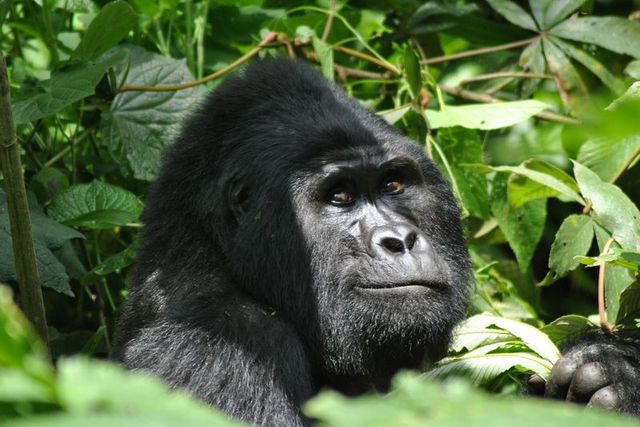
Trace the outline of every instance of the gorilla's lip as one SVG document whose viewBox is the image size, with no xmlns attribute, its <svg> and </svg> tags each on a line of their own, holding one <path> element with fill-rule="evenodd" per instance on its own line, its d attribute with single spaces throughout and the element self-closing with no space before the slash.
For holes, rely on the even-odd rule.
<svg viewBox="0 0 640 427">
<path fill-rule="evenodd" d="M 420 280 L 414 280 L 410 281 L 397 282 L 379 283 L 372 283 L 364 285 L 357 285 L 356 288 L 366 290 L 370 290 L 374 291 L 378 290 L 382 290 L 418 288 L 443 288 L 447 285 L 440 282 L 436 282 Z"/>
</svg>

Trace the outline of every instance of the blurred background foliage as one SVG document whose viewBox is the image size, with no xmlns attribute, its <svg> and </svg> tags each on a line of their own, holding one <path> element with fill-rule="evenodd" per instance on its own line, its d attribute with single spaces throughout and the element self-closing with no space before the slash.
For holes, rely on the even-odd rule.
<svg viewBox="0 0 640 427">
<path fill-rule="evenodd" d="M 15 119 L 27 186 L 37 261 L 43 288 L 51 355 L 60 370 L 54 373 L 38 340 L 30 333 L 6 289 L 0 288 L 0 416 L 48 415 L 22 419 L 24 425 L 77 425 L 90 414 L 98 425 L 152 425 L 227 424 L 225 420 L 180 395 L 170 395 L 152 379 L 128 375 L 108 364 L 70 355 L 107 357 L 120 304 L 126 297 L 127 274 L 134 259 L 145 194 L 158 169 L 161 153 L 186 113 L 211 89 L 253 56 L 287 55 L 308 61 L 369 108 L 375 110 L 425 148 L 451 184 L 462 208 L 466 235 L 474 266 L 475 288 L 467 320 L 458 330 L 449 357 L 428 372 L 430 377 L 460 375 L 494 393 L 516 394 L 524 377 L 533 371 L 546 377 L 563 342 L 600 325 L 628 339 L 637 339 L 640 319 L 640 214 L 636 205 L 640 197 L 640 82 L 640 4 L 638 0 L 421 1 L 153 0 L 0 0 L 0 51 L 7 59 Z M 426 412 L 442 426 L 465 422 L 463 407 L 497 425 L 514 420 L 509 409 L 454 381 L 446 390 L 411 376 L 403 376 L 393 399 L 365 398 L 355 402 L 327 393 L 309 405 L 309 413 L 330 425 L 417 425 L 425 421 L 413 415 Z M 18 295 L 5 192 L 0 191 L 0 281 Z M 585 425 L 601 424 L 599 413 L 576 415 L 577 410 L 544 403 L 519 402 L 524 412 L 542 404 L 559 426 L 564 416 L 583 417 Z M 598 317 L 598 274 L 604 276 L 604 306 Z M 451 409 L 433 408 L 441 392 L 451 397 Z M 198 84 L 174 87 L 200 78 Z M 154 412 L 166 403 L 166 412 Z"/>
</svg>

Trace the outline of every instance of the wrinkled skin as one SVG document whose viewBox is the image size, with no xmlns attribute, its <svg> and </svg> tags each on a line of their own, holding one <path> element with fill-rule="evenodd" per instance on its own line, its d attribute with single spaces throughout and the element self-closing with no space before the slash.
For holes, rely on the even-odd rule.
<svg viewBox="0 0 640 427">
<path fill-rule="evenodd" d="M 287 60 L 258 61 L 217 88 L 186 121 L 180 134 L 165 154 L 163 165 L 146 201 L 141 242 L 127 302 L 118 325 L 113 357 L 130 369 L 146 371 L 241 420 L 258 425 L 299 426 L 312 423 L 302 413 L 299 406 L 322 388 L 330 387 L 351 395 L 388 388 L 391 377 L 400 369 L 417 369 L 444 356 L 453 327 L 463 318 L 469 292 L 470 265 L 456 203 L 448 184 L 421 148 L 303 64 Z"/>
</svg>

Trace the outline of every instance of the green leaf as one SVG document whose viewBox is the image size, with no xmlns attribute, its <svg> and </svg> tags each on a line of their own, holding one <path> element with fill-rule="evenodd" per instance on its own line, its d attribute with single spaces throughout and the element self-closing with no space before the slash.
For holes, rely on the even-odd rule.
<svg viewBox="0 0 640 427">
<path fill-rule="evenodd" d="M 460 165 L 467 164 L 482 163 L 484 155 L 480 137 L 476 131 L 456 127 L 441 129 L 438 133 L 438 142 L 451 168 L 454 177 L 444 174 L 450 179 L 454 179 L 459 196 L 463 205 L 469 213 L 479 218 L 488 219 L 491 215 L 486 175 L 474 168 L 467 168 Z M 439 155 L 434 154 L 434 158 L 443 170 L 442 161 Z"/>
<path fill-rule="evenodd" d="M 540 331 L 544 333 L 557 345 L 559 345 L 569 340 L 583 336 L 587 332 L 599 327 L 583 316 L 575 315 L 567 315 L 559 318 L 541 328 Z"/>
<path fill-rule="evenodd" d="M 185 111 L 191 110 L 198 100 L 196 88 L 170 92 L 127 92 L 118 94 L 111 104 L 109 112 L 103 113 L 102 124 L 105 145 L 118 154 L 122 153 L 133 172 L 135 178 L 143 180 L 152 180 L 159 169 L 162 149 L 171 141 L 171 134 L 181 124 Z M 138 47 L 129 47 L 130 68 L 122 66 L 118 68 L 118 80 L 127 75 L 126 85 L 146 85 L 155 86 L 175 84 L 193 80 L 184 60 L 177 60 L 148 52 Z"/>
<path fill-rule="evenodd" d="M 580 42 L 594 44 L 600 46 L 617 53 L 629 55 L 640 59 L 640 42 L 640 22 L 619 17 L 583 17 L 585 18 L 569 19 L 559 24 L 550 30 L 550 33 L 556 36 Z"/>
<path fill-rule="evenodd" d="M 135 243 L 130 245 L 124 250 L 108 258 L 103 262 L 95 267 L 88 273 L 90 278 L 97 276 L 105 276 L 111 273 L 118 272 L 132 264 L 138 247 L 137 243 Z"/>
<path fill-rule="evenodd" d="M 490 6 L 506 18 L 510 22 L 518 26 L 534 32 L 539 32 L 536 24 L 532 17 L 527 12 L 514 2 L 507 0 L 487 0 Z"/>
<path fill-rule="evenodd" d="M 100 11 L 90 24 L 80 43 L 71 56 L 71 60 L 85 61 L 94 59 L 114 46 L 127 35 L 130 31 L 134 29 L 137 23 L 137 15 L 128 3 L 123 0 L 117 0 L 106 4 Z"/>
<path fill-rule="evenodd" d="M 72 229 L 52 220 L 46 216 L 33 195 L 29 194 L 29 204 L 36 259 L 42 285 L 69 296 L 73 296 L 69 283 L 69 278 L 63 266 L 53 252 L 61 247 L 71 239 L 83 238 L 83 235 Z M 15 262 L 11 236 L 11 230 L 5 193 L 0 188 L 0 281 L 16 281 Z"/>
<path fill-rule="evenodd" d="M 529 3 L 532 10 L 533 14 L 541 29 L 548 29 L 552 27 L 556 24 L 561 21 L 585 3 L 586 0 L 529 0 Z"/>
<path fill-rule="evenodd" d="M 593 73 L 615 93 L 619 95 L 625 91 L 626 87 L 625 83 L 620 79 L 615 76 L 602 64 L 583 50 L 575 47 L 555 37 L 550 37 L 554 44 L 560 48 L 563 52 L 578 61 Z"/>
<path fill-rule="evenodd" d="M 510 172 L 526 178 L 528 180 L 516 179 L 510 179 L 508 186 L 508 200 L 513 206 L 517 208 L 532 200 L 554 197 L 561 195 L 570 200 L 575 201 L 583 205 L 587 204 L 578 193 L 578 187 L 574 180 L 562 170 L 549 163 L 538 160 L 532 159 L 525 161 L 521 166 L 502 166 L 492 167 L 492 169 L 498 172 Z"/>
<path fill-rule="evenodd" d="M 481 129 L 485 130 L 503 128 L 528 119 L 538 113 L 547 108 L 546 104 L 535 100 L 527 100 L 523 101 L 502 102 L 490 104 L 479 104 L 459 106 L 447 106 L 440 111 L 432 110 L 426 110 L 427 117 L 432 128 L 437 128 L 459 126 L 474 129 Z"/>
<path fill-rule="evenodd" d="M 419 62 L 418 57 L 411 45 L 407 44 L 404 54 L 404 71 L 413 100 L 418 99 L 422 86 L 421 66 Z"/>
<path fill-rule="evenodd" d="M 523 50 L 519 60 L 519 65 L 525 70 L 535 74 L 544 74 L 546 65 L 544 55 L 542 49 L 542 42 L 538 40 L 529 45 Z M 535 90 L 541 79 L 526 79 L 523 83 L 523 92 L 524 96 L 529 96 Z"/>
<path fill-rule="evenodd" d="M 12 106 L 15 122 L 18 124 L 31 122 L 55 113 L 71 104 L 94 94 L 95 88 L 108 69 L 123 61 L 126 57 L 126 52 L 119 52 L 118 54 L 102 57 L 94 61 L 78 64 L 53 73 L 51 79 L 42 82 L 38 87 L 38 93 L 29 95 L 26 99 L 14 102 Z"/>
<path fill-rule="evenodd" d="M 537 200 L 531 201 L 518 208 L 511 207 L 507 199 L 507 176 L 500 174 L 494 178 L 491 196 L 493 213 L 510 246 L 515 254 L 521 271 L 527 271 L 537 245 L 542 235 L 546 218 L 546 200 Z"/>
<path fill-rule="evenodd" d="M 621 293 L 635 281 L 635 276 L 630 270 L 623 267 L 608 265 L 605 270 L 605 292 L 606 312 L 608 321 L 612 322 L 617 319 L 620 306 Z M 597 223 L 594 223 L 594 229 L 596 233 L 596 237 L 600 253 L 604 250 L 604 247 L 611 234 Z"/>
<path fill-rule="evenodd" d="M 640 150 L 640 135 L 633 135 L 629 137 L 617 140 L 613 140 L 602 138 L 589 140 L 580 146 L 577 158 L 577 161 L 590 169 L 594 172 L 604 181 L 611 181 L 631 157 Z"/>
<path fill-rule="evenodd" d="M 58 195 L 52 202 L 48 210 L 50 216 L 60 222 L 70 225 L 97 229 L 128 225 L 137 220 L 142 210 L 142 205 L 134 194 L 119 187 L 96 180 L 88 184 L 82 184 L 73 186 Z"/>
<path fill-rule="evenodd" d="M 320 62 L 323 75 L 330 81 L 334 81 L 334 62 L 333 51 L 332 47 L 314 35 L 312 38 L 313 47 L 318 57 L 319 62 Z"/>
<path fill-rule="evenodd" d="M 640 317 L 640 281 L 636 281 L 628 286 L 620 295 L 620 306 L 615 323 L 626 328 L 633 328 L 635 325 L 635 320 Z"/>
<path fill-rule="evenodd" d="M 574 270 L 580 263 L 573 257 L 585 255 L 591 247 L 594 235 L 593 225 L 590 217 L 586 215 L 580 215 L 574 214 L 565 218 L 558 230 L 551 248 L 549 258 L 549 269 L 555 272 L 558 277 L 563 277 L 570 271 Z"/>
<path fill-rule="evenodd" d="M 619 187 L 601 180 L 595 173 L 579 163 L 574 162 L 574 174 L 583 196 L 591 202 L 595 216 L 595 220 L 612 233 L 614 238 L 623 248 L 638 251 L 640 247 L 640 212 L 633 202 L 625 195 Z"/>
<path fill-rule="evenodd" d="M 581 92 L 586 92 L 586 88 L 576 69 L 571 63 L 562 50 L 550 40 L 546 38 L 543 41 L 543 47 L 545 56 L 550 72 L 559 77 L 564 90 L 569 90 L 577 87 Z"/>
</svg>

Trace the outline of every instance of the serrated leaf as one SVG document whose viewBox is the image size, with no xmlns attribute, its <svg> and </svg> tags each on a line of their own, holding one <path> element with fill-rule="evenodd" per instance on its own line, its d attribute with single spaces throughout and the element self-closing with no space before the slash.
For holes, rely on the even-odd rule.
<svg viewBox="0 0 640 427">
<path fill-rule="evenodd" d="M 90 24 L 81 41 L 74 51 L 71 56 L 71 60 L 85 61 L 94 59 L 114 46 L 126 36 L 137 25 L 137 15 L 128 3 L 122 0 L 117 0 L 106 4 L 100 11 Z"/>
<path fill-rule="evenodd" d="M 99 229 L 127 225 L 137 220 L 142 210 L 142 205 L 133 193 L 116 186 L 96 180 L 88 184 L 81 184 L 73 186 L 61 193 L 53 200 L 48 209 L 49 215 L 58 221 L 68 225 Z"/>
<path fill-rule="evenodd" d="M 613 234 L 614 239 L 624 248 L 636 251 L 640 250 L 640 212 L 636 206 L 619 187 L 601 180 L 595 173 L 579 163 L 574 161 L 574 174 L 582 194 L 592 203 L 595 219 Z"/>
<path fill-rule="evenodd" d="M 516 256 L 521 271 L 527 271 L 537 245 L 542 235 L 546 218 L 546 200 L 533 200 L 518 208 L 515 208 L 509 204 L 507 197 L 507 181 L 508 177 L 503 174 L 499 174 L 494 178 L 491 196 L 491 203 L 492 211 L 500 227 Z"/>
<path fill-rule="evenodd" d="M 505 17 L 510 22 L 518 26 L 528 30 L 537 32 L 538 30 L 536 23 L 531 16 L 527 12 L 514 2 L 507 0 L 487 0 L 491 7 Z"/>
<path fill-rule="evenodd" d="M 122 150 L 136 178 L 143 180 L 152 180 L 159 169 L 162 149 L 170 142 L 172 133 L 182 121 L 186 112 L 190 111 L 198 100 L 197 92 L 194 88 L 169 92 L 127 92 L 118 94 L 111 104 L 109 112 L 103 113 L 102 126 L 106 146 L 112 151 Z M 125 85 L 143 85 L 158 86 L 175 84 L 194 80 L 183 59 L 178 60 L 151 53 L 139 47 L 127 47 L 130 54 L 130 66 L 127 73 L 127 68 L 123 66 L 118 69 L 118 78 L 122 79 L 125 74 L 128 76 Z"/>
<path fill-rule="evenodd" d="M 426 114 L 430 124 L 431 128 L 438 128 L 460 126 L 473 129 L 481 129 L 486 130 L 507 127 L 519 122 L 526 120 L 547 108 L 546 104 L 535 100 L 526 100 L 522 101 L 502 102 L 490 104 L 478 104 L 459 106 L 447 106 L 440 111 L 432 110 L 426 110 Z"/>
<path fill-rule="evenodd" d="M 574 214 L 565 218 L 556 234 L 555 239 L 551 247 L 549 258 L 549 269 L 555 272 L 558 277 L 562 277 L 579 265 L 579 261 L 573 258 L 577 256 L 585 255 L 591 247 L 594 235 L 593 225 L 590 217 L 586 215 L 578 215 Z"/>
<path fill-rule="evenodd" d="M 619 17 L 583 17 L 585 18 L 569 19 L 559 24 L 550 30 L 550 34 L 563 38 L 585 43 L 590 43 L 600 46 L 617 53 L 629 55 L 640 59 L 640 27 L 640 22 Z"/>
<path fill-rule="evenodd" d="M 38 87 L 39 93 L 30 96 L 26 99 L 14 102 L 12 108 L 16 124 L 28 123 L 53 114 L 71 104 L 94 94 L 96 87 L 108 69 L 122 62 L 127 56 L 126 52 L 119 52 L 118 54 L 102 57 L 94 61 L 74 65 L 59 71 L 54 71 L 51 78 L 41 83 Z"/>
</svg>

